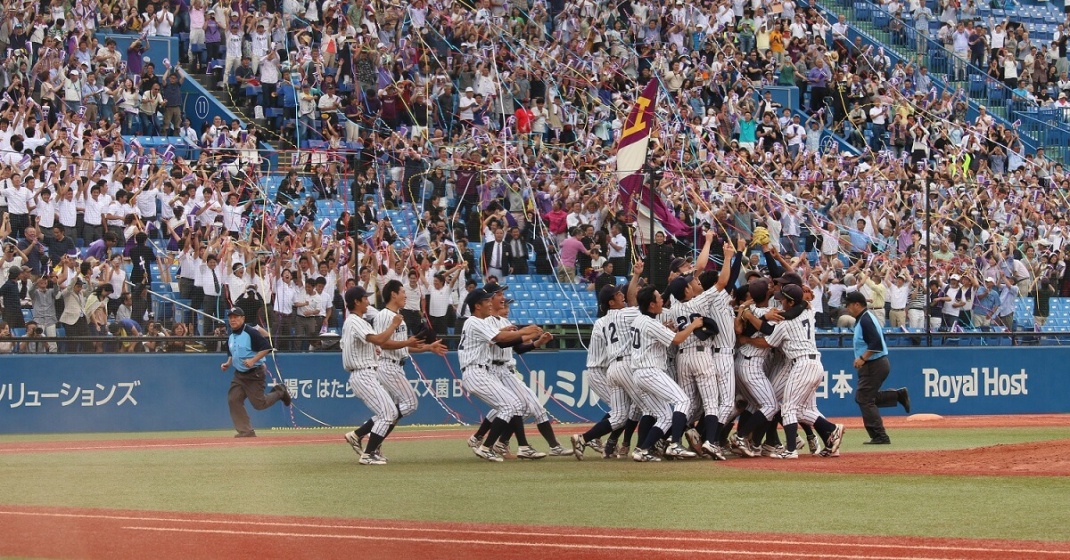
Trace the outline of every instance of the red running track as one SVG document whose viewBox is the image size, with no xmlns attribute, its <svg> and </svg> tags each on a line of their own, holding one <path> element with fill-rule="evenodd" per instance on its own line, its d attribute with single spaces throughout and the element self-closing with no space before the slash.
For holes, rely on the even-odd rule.
<svg viewBox="0 0 1070 560">
<path fill-rule="evenodd" d="M 366 558 L 387 559 L 398 558 L 487 560 L 491 559 L 574 558 L 585 560 L 619 560 L 659 558 L 755 558 L 762 559 L 823 558 L 833 560 L 898 560 L 902 559 L 961 560 L 992 558 L 1070 559 L 1070 543 L 895 537 L 734 533 L 596 528 L 518 526 L 352 519 L 262 516 L 8 506 L 0 505 L 0 555 L 78 559 L 150 558 L 156 560 L 200 558 L 254 559 L 281 558 Z"/>
</svg>

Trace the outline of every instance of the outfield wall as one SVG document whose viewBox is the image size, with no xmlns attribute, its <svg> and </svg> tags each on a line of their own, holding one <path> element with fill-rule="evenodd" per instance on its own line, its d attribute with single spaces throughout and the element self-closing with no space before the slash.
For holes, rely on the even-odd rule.
<svg viewBox="0 0 1070 560">
<path fill-rule="evenodd" d="M 220 429 L 231 428 L 226 399 L 231 375 L 220 371 L 223 354 L 142 354 L 138 355 L 52 356 L 5 356 L 0 365 L 0 433 L 91 432 Z M 908 386 L 914 411 L 948 415 L 1070 412 L 1070 379 L 1064 366 L 1070 362 L 1070 348 L 975 348 L 895 349 L 891 355 L 892 371 L 887 387 Z M 328 425 L 347 426 L 362 423 L 370 413 L 350 392 L 338 353 L 279 354 L 277 366 L 301 410 Z M 519 363 L 519 369 L 553 416 L 564 422 L 596 421 L 604 414 L 605 404 L 591 390 L 584 372 L 586 353 L 575 351 L 528 353 Z M 417 356 L 418 373 L 411 363 L 405 368 L 420 397 L 419 410 L 404 423 L 440 424 L 462 422 L 477 423 L 486 406 L 462 392 L 456 357 L 452 352 L 446 361 L 436 356 Z M 819 407 L 826 416 L 858 416 L 855 400 L 856 376 L 850 351 L 835 349 L 822 352 L 827 377 L 819 389 Z M 257 428 L 319 425 L 304 414 L 278 406 L 251 415 Z M 903 414 L 902 408 L 884 410 L 887 415 Z"/>
</svg>

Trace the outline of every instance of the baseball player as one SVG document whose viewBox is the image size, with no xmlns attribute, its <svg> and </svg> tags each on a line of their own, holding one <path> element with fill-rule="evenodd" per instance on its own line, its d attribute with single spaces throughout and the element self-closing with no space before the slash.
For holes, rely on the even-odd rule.
<svg viewBox="0 0 1070 560">
<path fill-rule="evenodd" d="M 753 457 L 758 454 L 750 442 L 750 434 L 764 434 L 770 420 L 775 418 L 780 409 L 774 390 L 773 385 L 765 371 L 770 349 L 742 343 L 736 356 L 736 374 L 740 392 L 744 394 L 752 413 L 745 419 L 741 421 L 736 433 L 730 439 L 730 448 L 732 452 L 743 457 Z M 750 282 L 747 288 L 751 312 L 755 315 L 764 318 L 769 308 L 769 283 L 764 279 L 757 279 Z M 740 317 L 746 305 L 740 305 L 734 325 L 739 338 L 763 338 L 764 334 Z"/>
<path fill-rule="evenodd" d="M 760 346 L 778 347 L 782 350 L 789 366 L 781 408 L 782 419 L 786 438 L 786 447 L 770 456 L 779 459 L 797 459 L 798 425 L 800 420 L 809 421 L 825 441 L 824 456 L 837 456 L 845 428 L 842 424 L 833 425 L 815 412 L 811 405 L 825 372 L 814 339 L 815 313 L 807 308 L 795 317 L 778 322 L 775 326 L 758 318 L 750 309 L 745 308 L 741 314 L 741 318 L 748 321 L 764 334 L 765 338 L 748 338 L 743 342 Z M 806 306 L 802 287 L 788 283 L 781 288 L 779 296 L 787 313 L 798 306 Z"/>
<path fill-rule="evenodd" d="M 535 418 L 537 428 L 550 447 L 549 455 L 556 456 L 572 455 L 571 451 L 566 451 L 557 440 L 552 427 L 549 414 L 539 401 L 530 387 L 524 384 L 518 376 L 514 351 L 521 354 L 545 345 L 554 337 L 549 333 L 541 332 L 538 336 L 530 340 L 526 339 L 515 345 L 500 346 L 492 348 L 496 359 L 492 360 L 492 366 L 501 379 L 504 386 L 515 394 L 525 405 L 527 414 Z M 488 284 L 483 289 L 492 295 L 491 302 L 494 309 L 487 321 L 497 325 L 502 330 L 512 330 L 517 328 L 508 320 L 509 300 L 504 299 L 504 293 L 509 287 L 497 284 Z M 508 452 L 508 441 L 512 432 L 508 429 L 502 435 L 500 441 L 495 444 L 494 452 L 501 455 Z M 529 449 L 525 456 L 518 452 L 517 458 L 536 459 L 544 457 L 548 454 Z M 487 416 L 492 422 L 497 413 L 493 410 Z"/>
<path fill-rule="evenodd" d="M 610 407 L 610 414 L 583 434 L 573 435 L 571 439 L 574 454 L 578 460 L 582 460 L 585 447 L 593 447 L 592 442 L 607 434 L 611 435 L 601 452 L 604 458 L 616 457 L 618 436 L 630 426 L 633 431 L 639 421 L 639 409 L 631 396 L 641 392 L 630 369 L 630 356 L 631 342 L 629 334 L 630 326 L 639 313 L 637 307 L 625 305 L 625 296 L 618 286 L 603 286 L 599 293 L 598 300 L 600 317 L 593 326 L 587 364 L 589 369 L 602 368 L 605 372 L 606 398 Z M 642 274 L 642 263 L 638 263 L 628 287 L 628 299 L 634 303 L 638 285 L 638 279 Z M 627 443 L 622 451 L 627 452 Z"/>
<path fill-rule="evenodd" d="M 732 359 L 735 346 L 735 335 L 730 295 L 724 290 L 730 279 L 730 266 L 722 266 L 717 282 L 704 292 L 699 278 L 693 275 L 677 277 L 669 285 L 668 290 L 676 303 L 658 315 L 658 320 L 673 323 L 679 331 L 695 319 L 711 318 L 715 326 L 713 335 L 702 341 L 698 336 L 688 337 L 678 344 L 677 374 L 682 390 L 689 395 L 697 394 L 704 412 L 704 439 L 695 431 L 689 430 L 692 449 L 715 460 L 726 460 L 718 443 L 720 427 L 718 417 L 726 419 L 733 413 L 735 395 L 734 370 Z M 723 248 L 726 263 L 733 259 L 736 250 L 730 242 L 725 242 Z M 703 252 L 708 253 L 713 234 L 710 230 Z"/>
<path fill-rule="evenodd" d="M 381 384 L 391 396 L 398 409 L 398 418 L 388 431 L 392 431 L 398 420 L 415 412 L 418 405 L 418 397 L 406 377 L 404 370 L 404 364 L 409 358 L 411 352 L 432 352 L 443 357 L 448 349 L 440 340 L 429 344 L 420 343 L 414 346 L 383 350 L 379 355 L 379 366 L 377 372 Z M 399 280 L 389 280 L 379 292 L 386 303 L 385 307 L 376 313 L 372 325 L 375 332 L 384 332 L 393 322 L 394 316 L 399 315 L 407 300 L 407 292 Z M 356 430 L 346 435 L 347 440 L 359 451 L 364 437 L 370 433 L 373 424 L 370 420 Z M 403 321 L 393 332 L 391 339 L 399 342 L 409 340 L 408 326 Z"/>
<path fill-rule="evenodd" d="M 767 253 L 767 259 L 778 260 L 787 268 L 786 272 L 774 277 L 771 288 L 775 298 L 770 300 L 770 309 L 766 312 L 770 321 L 776 321 L 793 318 L 809 307 L 799 306 L 781 316 L 780 299 L 777 297 L 782 286 L 795 285 L 802 288 L 805 296 L 812 297 L 812 293 L 803 283 L 802 279 L 778 253 Z M 783 402 L 785 388 L 787 381 L 786 375 L 791 365 L 780 349 L 774 349 L 767 361 L 767 367 L 778 402 Z M 762 456 L 770 456 L 783 450 L 776 428 L 778 424 L 782 424 L 781 412 L 769 421 L 765 434 L 765 444 L 759 447 Z M 812 455 L 819 451 L 818 440 L 810 426 L 802 425 L 803 429 L 806 434 L 806 442 Z M 816 411 L 816 395 L 811 407 Z M 761 438 L 755 438 L 756 443 Z"/>
<path fill-rule="evenodd" d="M 486 437 L 482 444 L 473 448 L 473 452 L 484 460 L 501 463 L 504 459 L 491 449 L 510 426 L 518 441 L 518 457 L 535 452 L 528 445 L 524 429 L 523 416 L 526 412 L 526 407 L 521 399 L 512 391 L 506 388 L 492 366 L 495 359 L 492 348 L 506 346 L 523 340 L 541 335 L 541 329 L 534 326 L 511 330 L 500 330 L 495 323 L 487 320 L 493 308 L 491 300 L 493 296 L 480 288 L 470 291 L 464 303 L 471 309 L 472 316 L 465 321 L 458 347 L 458 358 L 462 371 L 462 383 L 465 390 L 481 399 L 497 412 L 496 418 L 492 421 Z"/>
<path fill-rule="evenodd" d="M 403 341 L 392 340 L 392 335 L 404 320 L 398 315 L 383 332 L 376 333 L 371 325 L 363 317 L 368 307 L 368 295 L 361 287 L 352 287 L 345 292 L 344 301 L 349 314 L 345 321 L 340 342 L 344 367 L 350 374 L 349 382 L 354 392 L 373 412 L 371 429 L 367 446 L 362 447 L 354 431 L 345 435 L 347 441 L 360 456 L 360 465 L 384 465 L 388 462 L 379 455 L 379 447 L 397 420 L 398 409 L 387 390 L 381 385 L 377 371 L 379 364 L 376 346 L 389 350 L 415 346 L 420 342 L 415 338 L 409 338 Z"/>
<path fill-rule="evenodd" d="M 661 294 L 657 292 L 654 286 L 647 286 L 637 292 L 637 300 L 640 313 L 633 321 L 629 329 L 632 343 L 631 361 L 637 383 L 645 398 L 644 411 L 652 411 L 656 422 L 646 434 L 642 444 L 633 451 L 633 460 L 643 462 L 660 460 L 651 451 L 655 443 L 663 438 L 667 430 L 671 429 L 669 445 L 665 448 L 664 456 L 676 458 L 692 458 L 697 456 L 694 452 L 684 449 L 679 443 L 687 424 L 687 415 L 691 409 L 691 400 L 669 376 L 665 369 L 669 346 L 680 344 L 697 329 L 703 326 L 702 317 L 695 317 L 675 333 L 658 320 L 664 308 Z"/>
</svg>

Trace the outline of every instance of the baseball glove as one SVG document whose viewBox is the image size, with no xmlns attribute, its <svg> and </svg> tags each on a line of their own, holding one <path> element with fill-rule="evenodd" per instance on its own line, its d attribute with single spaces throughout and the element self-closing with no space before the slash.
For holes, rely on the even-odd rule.
<svg viewBox="0 0 1070 560">
<path fill-rule="evenodd" d="M 762 246 L 770 244 L 770 235 L 766 227 L 758 226 L 753 233 L 751 243 L 752 246 Z"/>
</svg>

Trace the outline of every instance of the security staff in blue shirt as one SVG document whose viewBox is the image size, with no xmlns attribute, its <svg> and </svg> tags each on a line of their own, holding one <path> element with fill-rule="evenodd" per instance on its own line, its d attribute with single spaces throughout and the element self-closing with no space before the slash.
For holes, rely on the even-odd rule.
<svg viewBox="0 0 1070 560">
<path fill-rule="evenodd" d="M 233 364 L 234 376 L 228 394 L 228 404 L 233 424 L 238 433 L 235 437 L 256 437 L 244 404 L 247 398 L 256 410 L 264 410 L 281 400 L 286 407 L 291 405 L 291 397 L 284 385 L 275 385 L 270 392 L 266 392 L 266 357 L 272 350 L 271 344 L 257 328 L 245 324 L 245 312 L 239 307 L 234 307 L 227 312 L 231 333 L 228 339 L 228 360 L 221 365 L 221 371 L 227 371 Z"/>
<path fill-rule="evenodd" d="M 854 365 L 858 373 L 858 379 L 855 399 L 860 408 L 864 425 L 871 439 L 865 444 L 891 444 L 890 439 L 885 430 L 879 410 L 882 407 L 893 407 L 901 403 L 908 414 L 910 410 L 910 401 L 906 387 L 895 390 L 879 390 L 890 371 L 887 347 L 881 328 L 873 314 L 869 311 L 867 301 L 864 295 L 856 291 L 844 295 L 845 309 L 855 320 L 853 344 L 855 358 Z"/>
</svg>

